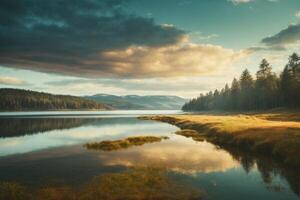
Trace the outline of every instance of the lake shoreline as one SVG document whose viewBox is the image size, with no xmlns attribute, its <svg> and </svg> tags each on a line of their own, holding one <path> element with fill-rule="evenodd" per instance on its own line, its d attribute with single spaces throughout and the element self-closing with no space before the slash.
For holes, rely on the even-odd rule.
<svg viewBox="0 0 300 200">
<path fill-rule="evenodd" d="M 254 115 L 215 115 L 200 114 L 196 115 L 176 115 L 144 116 L 139 119 L 160 121 L 174 125 L 184 130 L 188 129 L 196 131 L 208 141 L 221 147 L 228 148 L 236 148 L 237 150 L 246 151 L 250 153 L 259 154 L 270 156 L 270 155 L 284 165 L 293 168 L 299 168 L 300 164 L 300 122 L 290 121 L 286 121 L 289 119 L 282 116 L 280 117 L 280 121 L 272 121 L 274 119 L 266 114 Z"/>
</svg>

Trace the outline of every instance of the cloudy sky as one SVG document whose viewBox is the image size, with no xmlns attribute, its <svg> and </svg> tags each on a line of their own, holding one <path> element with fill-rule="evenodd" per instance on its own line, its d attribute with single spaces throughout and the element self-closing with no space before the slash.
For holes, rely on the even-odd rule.
<svg viewBox="0 0 300 200">
<path fill-rule="evenodd" d="M 0 87 L 21 88 L 62 94 L 85 95 L 100 93 L 107 93 L 121 95 L 130 94 L 151 95 L 160 94 L 177 95 L 185 97 L 193 97 L 202 92 L 219 88 L 239 75 L 243 69 L 247 68 L 254 74 L 262 58 L 267 58 L 272 65 L 275 72 L 280 72 L 287 61 L 288 55 L 294 52 L 300 53 L 300 0 L 135 0 L 53 0 L 49 1 L 35 0 L 1 0 L 0 5 Z"/>
</svg>

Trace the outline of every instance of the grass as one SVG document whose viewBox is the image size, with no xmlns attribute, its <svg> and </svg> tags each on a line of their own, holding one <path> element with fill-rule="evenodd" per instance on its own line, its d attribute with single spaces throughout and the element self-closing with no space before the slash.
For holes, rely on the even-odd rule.
<svg viewBox="0 0 300 200">
<path fill-rule="evenodd" d="M 107 140 L 109 141 L 105 141 L 90 143 L 85 144 L 85 147 L 88 149 L 96 150 L 111 151 L 129 148 L 130 147 L 143 145 L 147 143 L 150 143 L 159 142 L 163 140 L 169 139 L 168 137 L 164 136 L 160 137 L 152 136 L 138 136 L 134 137 L 129 137 L 122 140 L 117 140 L 113 141 Z"/>
<path fill-rule="evenodd" d="M 181 129 L 183 130 L 176 131 L 175 134 L 190 138 L 191 138 L 195 141 L 200 141 L 200 142 L 205 140 L 205 138 L 202 134 L 198 134 L 200 133 L 194 130 L 188 129 Z"/>
<path fill-rule="evenodd" d="M 157 120 L 173 124 L 183 129 L 191 129 L 199 133 L 207 138 L 207 140 L 220 145 L 229 145 L 235 147 L 246 149 L 249 151 L 259 153 L 263 153 L 274 156 L 279 159 L 284 163 L 290 166 L 296 167 L 300 167 L 300 122 L 296 121 L 297 117 L 293 113 L 279 114 L 274 113 L 266 114 L 258 113 L 260 114 L 243 115 L 239 114 L 235 115 L 212 115 L 208 114 L 202 115 L 181 115 L 144 117 L 143 119 Z M 293 121 L 289 121 L 289 116 L 293 115 Z M 274 116 L 277 116 L 275 121 Z"/>
<path fill-rule="evenodd" d="M 298 110 L 294 111 L 284 111 L 267 113 L 256 114 L 257 117 L 264 119 L 275 121 L 293 121 L 300 122 L 300 111 L 296 111 Z"/>
<path fill-rule="evenodd" d="M 25 200 L 30 199 L 31 196 L 28 193 L 25 187 L 15 182 L 0 182 L 0 200 Z"/>
<path fill-rule="evenodd" d="M 168 176 L 168 174 L 162 169 L 148 167 L 146 168 L 133 168 L 124 172 L 105 174 L 95 178 L 91 181 L 76 188 L 67 186 L 46 186 L 31 192 L 25 188 L 21 190 L 17 188 L 24 188 L 24 187 L 13 183 L 14 189 L 11 188 L 10 183 L 0 183 L 3 185 L 0 189 L 0 195 L 8 190 L 10 191 L 5 198 L 0 199 L 3 200 L 126 200 L 166 200 L 164 199 L 173 200 L 189 200 L 202 199 L 204 196 L 204 192 L 187 184 L 185 185 L 180 184 L 176 181 Z M 16 198 L 14 197 L 20 193 L 20 198 Z"/>
</svg>

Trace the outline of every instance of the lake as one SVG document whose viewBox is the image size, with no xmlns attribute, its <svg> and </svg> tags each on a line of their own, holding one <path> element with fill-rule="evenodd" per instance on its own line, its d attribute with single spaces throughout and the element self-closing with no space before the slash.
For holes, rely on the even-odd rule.
<svg viewBox="0 0 300 200">
<path fill-rule="evenodd" d="M 202 191 L 204 199 L 221 200 L 244 199 L 267 200 L 265 199 L 280 200 L 299 199 L 300 187 L 298 170 L 284 168 L 271 158 L 267 157 L 251 155 L 246 152 L 241 152 L 234 149 L 223 149 L 205 141 L 198 141 L 175 134 L 178 128 L 165 123 L 141 120 L 136 117 L 143 115 L 160 114 L 177 114 L 181 111 L 102 111 L 98 112 L 17 112 L 0 114 L 0 182 L 16 182 L 33 190 L 48 186 L 67 186 L 71 188 L 79 188 L 100 176 L 109 177 L 111 181 L 120 176 L 113 176 L 113 174 L 126 174 L 126 170 L 147 169 L 156 170 L 163 171 L 169 179 L 180 185 L 180 194 L 192 193 L 187 188 L 191 188 Z M 170 138 L 159 142 L 151 143 L 114 151 L 88 150 L 84 145 L 90 142 L 99 142 L 105 140 L 120 140 L 132 136 L 166 136 Z M 133 187 L 134 182 L 124 184 Z M 132 181 L 136 179 L 124 179 Z"/>
</svg>

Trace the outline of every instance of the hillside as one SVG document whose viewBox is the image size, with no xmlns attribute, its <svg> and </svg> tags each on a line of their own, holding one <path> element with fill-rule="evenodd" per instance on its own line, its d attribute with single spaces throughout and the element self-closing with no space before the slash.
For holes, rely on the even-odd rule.
<svg viewBox="0 0 300 200">
<path fill-rule="evenodd" d="M 139 110 L 143 109 L 152 110 L 177 110 L 181 109 L 182 105 L 187 102 L 187 100 L 183 98 L 176 96 L 172 96 L 156 95 L 146 96 L 132 95 L 122 96 L 103 94 L 95 94 L 97 95 L 89 96 L 85 96 L 85 98 L 99 102 L 102 102 L 107 104 L 115 108 L 120 109 L 131 109 L 131 110 L 135 109 Z"/>
<path fill-rule="evenodd" d="M 68 110 L 107 110 L 112 108 L 105 104 L 86 99 L 79 97 L 72 96 L 66 95 L 55 95 L 47 93 L 44 93 L 26 90 L 2 88 L 0 91 L 0 111 L 33 111 Z"/>
</svg>

